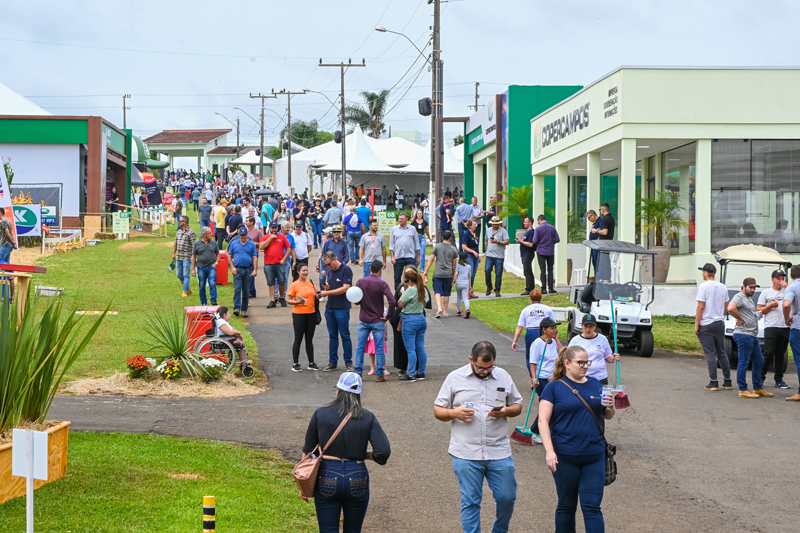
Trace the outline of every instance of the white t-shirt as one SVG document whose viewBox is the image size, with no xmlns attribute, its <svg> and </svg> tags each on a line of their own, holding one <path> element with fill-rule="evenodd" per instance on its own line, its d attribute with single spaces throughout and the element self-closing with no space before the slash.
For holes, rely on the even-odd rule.
<svg viewBox="0 0 800 533">
<path fill-rule="evenodd" d="M 222 331 L 222 326 L 229 326 L 229 322 L 220 317 L 215 319 L 216 327 L 216 336 L 221 337 L 228 337 L 230 336 Z"/>
<path fill-rule="evenodd" d="M 552 319 L 555 323 L 555 316 L 552 310 L 549 306 L 539 303 L 534 303 L 523 309 L 519 317 L 518 326 L 528 329 L 534 329 L 538 328 L 540 323 L 543 318 L 548 317 Z"/>
<path fill-rule="evenodd" d="M 545 344 L 541 337 L 535 340 L 531 346 L 529 354 L 529 363 L 537 366 L 542 358 L 542 352 L 544 349 L 544 359 L 542 363 L 542 367 L 539 374 L 539 382 L 543 381 L 552 377 L 555 363 L 558 357 L 558 346 L 554 339 L 549 345 Z M 539 372 L 538 365 L 537 372 Z"/>
<path fill-rule="evenodd" d="M 608 377 L 607 363 L 605 359 L 612 356 L 613 352 L 606 337 L 598 333 L 594 338 L 590 339 L 586 338 L 581 335 L 575 337 L 570 341 L 569 346 L 581 346 L 587 351 L 591 364 L 588 369 L 586 375 L 601 380 Z"/>
<path fill-rule="evenodd" d="M 307 233 L 303 232 L 299 235 L 293 232 L 292 234 L 295 244 L 295 251 L 297 260 L 305 259 L 309 257 L 308 246 L 313 246 L 313 242 Z"/>
<path fill-rule="evenodd" d="M 705 306 L 700 323 L 701 327 L 715 322 L 724 320 L 725 305 L 728 300 L 728 292 L 725 286 L 721 283 L 715 280 L 708 280 L 699 285 L 696 301 L 701 302 L 705 302 Z"/>
<path fill-rule="evenodd" d="M 787 328 L 784 320 L 783 311 L 783 301 L 785 297 L 785 290 L 782 288 L 777 291 L 771 288 L 767 288 L 760 293 L 757 304 L 760 305 L 767 305 L 774 301 L 778 301 L 778 307 L 770 310 L 765 315 L 762 311 L 764 318 L 764 328 L 772 327 Z"/>
</svg>

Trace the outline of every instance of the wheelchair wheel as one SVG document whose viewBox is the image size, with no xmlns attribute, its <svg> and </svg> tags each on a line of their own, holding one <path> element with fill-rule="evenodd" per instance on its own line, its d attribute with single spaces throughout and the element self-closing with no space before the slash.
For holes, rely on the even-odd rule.
<svg viewBox="0 0 800 533">
<path fill-rule="evenodd" d="M 242 373 L 245 378 L 249 378 L 253 377 L 255 373 L 255 369 L 251 366 L 247 366 L 243 367 L 242 372 Z"/>
<path fill-rule="evenodd" d="M 195 352 L 199 358 L 206 358 L 211 357 L 218 359 L 224 363 L 226 372 L 229 372 L 239 357 L 233 346 L 228 340 L 217 337 L 210 337 L 198 343 L 195 348 Z"/>
</svg>

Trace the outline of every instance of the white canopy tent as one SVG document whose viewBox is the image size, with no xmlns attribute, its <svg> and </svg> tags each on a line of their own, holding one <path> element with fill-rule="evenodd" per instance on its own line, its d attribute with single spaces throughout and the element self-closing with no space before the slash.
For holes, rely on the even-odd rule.
<svg viewBox="0 0 800 533">
<path fill-rule="evenodd" d="M 52 114 L 6 86 L 0 83 L 0 115 L 52 115 Z"/>
<path fill-rule="evenodd" d="M 392 137 L 378 142 L 371 145 L 374 152 L 385 164 L 395 168 L 402 168 L 408 165 L 418 157 L 419 153 L 424 150 L 422 146 L 401 137 Z"/>
<path fill-rule="evenodd" d="M 260 160 L 260 156 L 256 155 L 254 150 L 250 150 L 241 156 L 231 162 L 231 164 L 238 165 L 258 165 Z M 263 161 L 264 165 L 273 165 L 273 160 L 269 158 L 265 155 Z"/>
</svg>

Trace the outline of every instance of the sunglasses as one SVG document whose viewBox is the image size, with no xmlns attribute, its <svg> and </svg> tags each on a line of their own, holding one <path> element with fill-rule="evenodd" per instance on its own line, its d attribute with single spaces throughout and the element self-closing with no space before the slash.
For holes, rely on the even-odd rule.
<svg viewBox="0 0 800 533">
<path fill-rule="evenodd" d="M 587 368 L 591 366 L 592 362 L 593 361 L 587 360 L 574 360 L 569 362 L 576 364 L 581 368 L 585 367 Z"/>
</svg>

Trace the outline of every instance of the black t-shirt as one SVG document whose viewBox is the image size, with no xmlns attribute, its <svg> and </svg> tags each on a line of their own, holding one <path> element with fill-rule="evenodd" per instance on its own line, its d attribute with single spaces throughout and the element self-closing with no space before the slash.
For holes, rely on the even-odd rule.
<svg viewBox="0 0 800 533">
<path fill-rule="evenodd" d="M 389 442 L 377 419 L 370 411 L 363 409 L 362 417 L 358 419 L 350 419 L 325 453 L 327 455 L 347 460 L 362 461 L 366 459 L 367 449 L 371 443 L 373 460 L 378 464 L 384 465 L 390 456 L 391 451 Z M 307 454 L 312 452 L 317 445 L 325 446 L 344 418 L 339 412 L 338 404 L 318 408 L 312 417 L 307 430 L 303 452 Z"/>
<path fill-rule="evenodd" d="M 615 226 L 615 220 L 610 213 L 602 217 L 601 229 L 606 229 L 608 230 L 606 235 L 600 235 L 599 240 L 614 240 Z"/>
<path fill-rule="evenodd" d="M 428 222 L 424 220 L 421 222 L 416 221 L 416 218 L 414 221 L 410 222 L 410 225 L 414 227 L 417 231 L 418 235 L 425 235 L 426 228 L 428 227 Z"/>
</svg>

